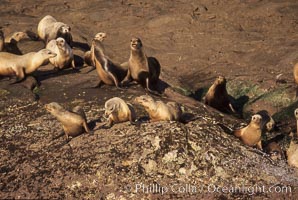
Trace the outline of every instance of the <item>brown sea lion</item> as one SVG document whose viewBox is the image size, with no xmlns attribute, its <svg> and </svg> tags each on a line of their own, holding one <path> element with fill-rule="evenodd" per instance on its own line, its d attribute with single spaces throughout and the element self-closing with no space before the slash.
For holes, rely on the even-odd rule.
<svg viewBox="0 0 298 200">
<path fill-rule="evenodd" d="M 155 87 L 159 79 L 160 71 L 160 65 L 157 59 L 153 57 L 147 57 L 143 49 L 143 46 L 141 41 L 140 38 L 135 38 L 134 36 L 131 40 L 130 49 L 131 47 L 130 56 L 130 57 L 127 64 L 128 65 L 128 69 L 127 74 L 125 78 L 122 82 L 122 84 L 126 84 L 132 80 L 136 81 L 143 85 L 150 93 L 156 94 L 156 92 L 151 90 Z"/>
<path fill-rule="evenodd" d="M 55 18 L 49 15 L 47 15 L 39 22 L 37 30 L 38 35 L 41 39 L 45 41 L 46 44 L 50 41 L 59 37 L 60 37 L 64 38 L 67 43 L 72 47 L 72 41 L 73 43 L 71 32 L 70 34 L 71 29 L 68 25 L 62 22 L 58 22 Z"/>
<path fill-rule="evenodd" d="M 69 136 L 74 137 L 79 135 L 83 133 L 84 129 L 88 134 L 90 131 L 87 122 L 85 113 L 84 112 L 81 107 L 76 107 L 72 110 L 74 111 L 69 111 L 63 108 L 62 106 L 55 102 L 51 102 L 53 103 L 46 104 L 45 107 L 46 110 L 56 117 L 59 122 L 61 122 L 66 138 L 67 140 Z"/>
<path fill-rule="evenodd" d="M 71 65 L 72 68 L 75 69 L 75 65 L 74 58 L 73 50 L 71 48 L 67 43 L 64 38 L 59 37 L 59 38 L 52 40 L 46 45 L 46 48 L 57 54 L 57 56 L 49 59 L 50 62 L 55 68 L 62 69 Z"/>
<path fill-rule="evenodd" d="M 219 76 L 215 81 L 208 91 L 204 98 L 204 103 L 220 111 L 227 113 L 236 113 L 231 103 L 230 98 L 227 92 L 226 87 L 226 81 L 225 77 L 221 76 Z"/>
<path fill-rule="evenodd" d="M 22 53 L 20 49 L 18 48 L 17 43 L 28 36 L 25 32 L 15 32 L 12 34 L 6 37 L 5 37 L 3 32 L 1 30 L 0 32 L 0 51 L 2 51 L 11 53 L 19 55 L 22 55 Z"/>
<path fill-rule="evenodd" d="M 123 80 L 126 74 L 127 70 L 122 67 L 118 64 L 114 63 L 109 57 L 105 55 L 104 48 L 102 42 L 98 40 L 93 40 L 92 45 L 91 51 L 94 57 L 94 61 L 96 68 L 98 74 L 100 79 L 99 84 L 98 82 L 97 87 L 100 87 L 103 83 L 109 85 L 114 85 L 118 88 L 120 89 L 119 83 Z"/>
<path fill-rule="evenodd" d="M 84 58 L 84 63 L 89 66 L 93 66 L 95 70 L 94 56 L 95 55 L 90 52 L 94 51 L 92 49 L 90 50 L 86 52 L 85 51 Z M 107 34 L 103 32 L 101 32 L 97 33 L 94 37 L 93 40 L 97 40 L 101 42 L 103 42 L 107 35 Z M 93 46 L 94 45 L 91 45 L 91 49 Z"/>
<path fill-rule="evenodd" d="M 19 82 L 24 79 L 25 75 L 29 74 L 33 72 L 42 65 L 49 61 L 49 58 L 53 58 L 57 55 L 51 51 L 47 49 L 43 49 L 37 52 L 33 52 L 23 55 L 17 55 L 5 52 L 0 52 L 0 76 L 14 76 L 18 77 L 16 82 Z"/>
<path fill-rule="evenodd" d="M 107 126 L 110 127 L 115 123 L 130 121 L 131 124 L 135 124 L 136 114 L 135 116 L 135 111 L 132 105 L 131 104 L 127 104 L 125 101 L 118 97 L 114 97 L 105 102 L 105 118 L 109 119 L 108 120 Z"/>
<path fill-rule="evenodd" d="M 261 137 L 262 134 L 261 125 L 262 118 L 261 115 L 257 114 L 252 116 L 251 121 L 246 127 L 239 129 L 234 131 L 234 135 L 239 138 L 240 138 L 243 143 L 249 146 L 257 146 L 258 149 L 262 150 L 262 146 Z"/>
<path fill-rule="evenodd" d="M 161 101 L 155 101 L 151 96 L 147 95 L 142 95 L 142 96 L 135 98 L 135 101 L 143 106 L 148 113 L 150 118 L 151 123 L 152 122 L 159 121 L 179 121 L 181 120 L 182 112 L 181 107 L 175 102 L 170 102 L 166 103 L 166 104 Z"/>
</svg>

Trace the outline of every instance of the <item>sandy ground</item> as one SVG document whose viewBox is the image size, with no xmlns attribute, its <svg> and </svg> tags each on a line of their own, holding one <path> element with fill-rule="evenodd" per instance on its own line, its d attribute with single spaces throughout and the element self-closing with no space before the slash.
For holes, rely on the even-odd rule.
<svg viewBox="0 0 298 200">
<path fill-rule="evenodd" d="M 76 65 L 80 68 L 80 72 L 69 69 L 54 73 L 51 64 L 41 67 L 35 75 L 42 85 L 35 91 L 39 98 L 35 101 L 36 96 L 19 84 L 11 85 L 12 80 L 4 79 L 0 81 L 0 96 L 1 166 L 0 173 L 1 179 L 0 192 L 1 198 L 67 198 L 140 199 L 143 195 L 145 199 L 191 199 L 197 197 L 224 199 L 228 198 L 251 199 L 250 195 L 242 194 L 234 196 L 230 194 L 169 194 L 163 197 L 158 195 L 130 192 L 123 188 L 140 180 L 149 184 L 155 181 L 165 185 L 172 183 L 214 184 L 218 185 L 231 184 L 240 184 L 253 185 L 257 183 L 268 185 L 274 184 L 298 186 L 297 177 L 293 169 L 287 167 L 284 160 L 273 166 L 266 158 L 264 163 L 260 163 L 264 158 L 236 141 L 233 136 L 228 136 L 216 125 L 219 121 L 231 127 L 242 120 L 221 114 L 198 103 L 197 109 L 185 107 L 187 111 L 199 116 L 198 120 L 186 125 L 178 123 L 142 124 L 141 128 L 131 127 L 127 124 L 114 126 L 111 130 L 98 130 L 92 135 L 83 135 L 72 140 L 69 144 L 63 145 L 63 138 L 50 140 L 62 130 L 60 124 L 42 108 L 45 103 L 56 101 L 69 108 L 79 104 L 84 107 L 91 127 L 103 122 L 103 104 L 109 97 L 118 96 L 130 102 L 137 96 L 146 93 L 140 86 L 132 86 L 123 91 L 107 86 L 97 89 L 84 89 L 98 81 L 96 70 L 86 74 L 90 67 L 83 67 L 82 57 L 89 48 L 92 37 L 98 32 L 105 31 L 108 35 L 105 41 L 105 47 L 113 59 L 121 64 L 129 58 L 129 43 L 132 36 L 137 36 L 142 39 L 147 55 L 156 57 L 162 65 L 161 78 L 181 93 L 188 95 L 200 101 L 204 93 L 218 75 L 224 75 L 228 81 L 228 90 L 238 104 L 246 104 L 243 108 L 243 116 L 246 123 L 252 113 L 265 109 L 275 116 L 276 121 L 286 125 L 284 132 L 288 132 L 293 126 L 293 110 L 298 106 L 294 98 L 295 92 L 292 69 L 297 60 L 298 50 L 298 3 L 294 0 L 218 0 L 142 1 L 126 0 L 98 1 L 94 0 L 86 1 L 34 1 L 2 0 L 0 6 L 0 25 L 6 36 L 15 31 L 28 31 L 36 32 L 38 22 L 44 16 L 49 14 L 71 26 L 71 31 L 76 44 L 74 48 Z M 24 40 L 17 45 L 23 53 L 40 50 L 45 45 L 40 41 Z M 258 193 L 254 198 L 293 197 L 298 193 L 295 189 L 292 194 L 268 194 Z M 231 159 L 236 159 L 248 172 L 234 165 L 224 165 L 223 160 L 234 151 Z M 174 163 L 161 162 L 166 154 L 177 149 L 178 155 Z M 161 150 L 157 150 L 150 142 L 157 136 L 162 140 Z M 232 143 L 235 151 L 230 149 L 228 145 L 223 150 L 217 139 Z M 193 134 L 195 145 L 184 134 Z M 141 108 L 137 107 L 139 117 L 145 114 Z M 252 157 L 256 160 L 252 164 L 246 159 Z M 209 140 L 211 132 L 216 135 L 215 139 Z M 217 154 L 208 157 L 214 148 Z M 178 143 L 185 139 L 186 147 Z M 188 169 L 186 175 L 180 170 L 182 168 Z M 200 133 L 201 129 L 207 133 L 208 137 Z M 280 83 L 276 83 L 278 75 Z M 254 168 L 258 168 L 254 175 Z"/>
</svg>

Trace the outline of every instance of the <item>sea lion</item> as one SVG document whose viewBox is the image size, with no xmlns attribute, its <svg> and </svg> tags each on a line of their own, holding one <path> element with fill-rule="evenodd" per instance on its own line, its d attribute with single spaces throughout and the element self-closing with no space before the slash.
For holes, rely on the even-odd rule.
<svg viewBox="0 0 298 200">
<path fill-rule="evenodd" d="M 204 98 L 204 103 L 222 112 L 229 113 L 236 113 L 231 103 L 230 98 L 227 92 L 226 85 L 226 81 L 225 77 L 221 76 L 219 76 L 215 81 L 211 87 L 209 89 Z"/>
<path fill-rule="evenodd" d="M 252 115 L 251 122 L 245 127 L 234 131 L 234 135 L 239 138 L 240 138 L 243 143 L 249 146 L 257 146 L 258 149 L 262 150 L 262 146 L 261 137 L 262 133 L 261 126 L 262 116 L 258 114 Z"/>
<path fill-rule="evenodd" d="M 17 55 L 5 52 L 0 52 L 0 76 L 14 76 L 18 77 L 15 83 L 19 82 L 24 79 L 25 75 L 29 74 L 33 72 L 39 67 L 47 62 L 48 62 L 49 58 L 53 58 L 57 55 L 51 51 L 47 49 L 42 49 L 41 51 L 28 53 L 24 55 Z"/>
<path fill-rule="evenodd" d="M 44 40 L 46 44 L 50 41 L 59 37 L 60 37 L 64 38 L 67 43 L 72 47 L 72 41 L 73 43 L 71 32 L 70 34 L 71 29 L 68 25 L 62 22 L 58 22 L 55 18 L 49 15 L 48 15 L 41 19 L 41 20 L 38 25 L 37 32 L 40 39 Z"/>
<path fill-rule="evenodd" d="M 89 66 L 93 66 L 95 70 L 94 56 L 95 55 L 90 52 L 94 51 L 92 49 L 90 50 L 86 52 L 85 52 L 84 56 L 84 60 L 85 64 Z M 107 34 L 103 32 L 101 32 L 97 33 L 94 37 L 93 40 L 97 40 L 101 42 L 104 42 L 102 41 L 106 38 Z M 94 45 L 91 45 L 91 49 L 93 46 Z"/>
<path fill-rule="evenodd" d="M 50 41 L 46 46 L 46 48 L 57 54 L 57 56 L 49 59 L 50 62 L 55 68 L 62 69 L 71 65 L 72 68 L 75 69 L 74 55 L 72 50 L 70 46 L 67 43 L 64 38 L 60 37 L 57 37 L 59 38 Z"/>
<path fill-rule="evenodd" d="M 145 53 L 144 52 L 142 43 L 140 39 L 141 38 L 137 38 L 133 37 L 131 40 L 130 49 L 131 47 L 130 56 L 130 57 L 127 63 L 128 67 L 128 69 L 127 74 L 125 78 L 122 82 L 122 84 L 126 84 L 132 80 L 134 80 L 141 84 L 151 93 L 156 94 L 156 92 L 152 91 L 152 86 L 154 86 L 155 87 L 159 79 L 160 71 L 160 65 L 157 59 L 153 57 L 147 57 Z"/>
<path fill-rule="evenodd" d="M 76 107 L 72 110 L 74 111 L 69 111 L 63 108 L 62 106 L 55 102 L 50 103 L 44 106 L 46 110 L 56 117 L 59 122 L 61 122 L 66 138 L 68 140 L 69 136 L 73 137 L 77 136 L 82 133 L 83 133 L 84 129 L 88 134 L 90 131 L 87 122 L 85 113 L 81 107 Z"/>
<path fill-rule="evenodd" d="M 289 135 L 291 138 L 290 144 L 288 149 L 286 150 L 287 160 L 289 165 L 298 168 L 298 144 L 296 138 L 294 138 L 294 134 L 292 131 Z"/>
<path fill-rule="evenodd" d="M 97 87 L 100 87 L 103 83 L 109 85 L 114 85 L 118 88 L 121 89 L 118 84 L 124 79 L 127 70 L 123 68 L 118 64 L 114 63 L 109 57 L 105 55 L 104 48 L 102 42 L 98 40 L 93 40 L 92 45 L 92 49 L 91 51 L 93 55 L 94 59 L 94 63 L 98 74 L 100 79 L 99 84 L 98 82 Z"/>
<path fill-rule="evenodd" d="M 268 132 L 269 132 L 274 129 L 275 125 L 275 121 L 274 120 L 266 110 L 262 110 L 256 113 L 257 114 L 261 115 L 262 119 L 261 124 L 261 128 L 263 133 Z"/>
<path fill-rule="evenodd" d="M 114 97 L 105 102 L 105 118 L 109 119 L 108 120 L 107 126 L 110 127 L 115 123 L 130 121 L 131 124 L 135 124 L 136 114 L 135 116 L 135 111 L 132 105 L 131 104 L 127 104 L 125 101 L 118 97 Z"/>
<path fill-rule="evenodd" d="M 272 142 L 268 144 L 265 148 L 265 151 L 268 155 L 269 153 L 270 158 L 273 160 L 278 160 L 282 159 L 283 155 L 283 153 L 278 143 L 274 142 Z"/>
<path fill-rule="evenodd" d="M 136 96 L 135 101 L 143 106 L 148 113 L 150 118 L 151 123 L 152 122 L 159 121 L 179 121 L 181 120 L 182 112 L 180 105 L 175 102 L 169 102 L 165 104 L 164 102 L 160 101 L 155 101 L 151 96 L 147 95 L 143 95 L 138 97 L 137 98 Z"/>
</svg>

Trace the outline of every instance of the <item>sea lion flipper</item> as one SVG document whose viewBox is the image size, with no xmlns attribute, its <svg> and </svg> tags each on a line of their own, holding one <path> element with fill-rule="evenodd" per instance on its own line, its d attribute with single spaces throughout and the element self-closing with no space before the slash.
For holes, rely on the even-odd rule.
<svg viewBox="0 0 298 200">
<path fill-rule="evenodd" d="M 83 124 L 84 130 L 85 128 L 86 133 L 90 133 L 90 130 L 86 121 L 84 121 Z"/>
<path fill-rule="evenodd" d="M 131 75 L 130 69 L 128 68 L 126 77 L 121 81 L 121 84 L 122 86 L 127 84 L 128 83 L 132 80 Z"/>
<path fill-rule="evenodd" d="M 74 69 L 76 69 L 75 62 L 73 58 L 71 62 L 71 67 Z"/>
</svg>

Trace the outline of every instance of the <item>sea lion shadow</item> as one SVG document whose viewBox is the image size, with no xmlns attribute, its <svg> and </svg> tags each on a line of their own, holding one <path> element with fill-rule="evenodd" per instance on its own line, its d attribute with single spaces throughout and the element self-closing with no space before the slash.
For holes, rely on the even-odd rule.
<svg viewBox="0 0 298 200">
<path fill-rule="evenodd" d="M 34 73 L 35 77 L 38 77 L 38 81 L 42 82 L 41 81 L 49 79 L 55 77 L 63 76 L 69 74 L 77 73 L 80 72 L 79 69 L 75 69 L 75 70 L 71 68 L 66 68 L 68 69 L 59 70 L 51 69 L 53 70 L 41 71 L 37 71 Z"/>
<path fill-rule="evenodd" d="M 240 96 L 240 97 L 236 99 L 233 97 L 229 95 L 229 97 L 234 108 L 237 112 L 238 113 L 242 116 L 243 112 L 244 105 L 249 101 L 249 97 L 246 95 Z"/>
<path fill-rule="evenodd" d="M 94 131 L 95 126 L 96 128 L 96 123 L 102 122 L 100 118 L 99 118 L 97 119 L 96 119 L 89 121 L 88 125 L 89 129 Z"/>
<path fill-rule="evenodd" d="M 76 68 L 77 69 L 79 69 L 83 68 L 84 63 L 84 59 L 81 57 L 77 55 L 74 55 L 74 60 Z"/>
<path fill-rule="evenodd" d="M 90 46 L 86 43 L 78 42 L 73 41 L 72 44 L 73 47 L 76 48 L 77 48 L 83 51 L 87 51 L 90 50 Z"/>
<path fill-rule="evenodd" d="M 188 96 L 191 97 L 198 101 L 202 101 L 203 98 L 205 93 L 206 93 L 207 90 L 204 88 L 200 88 L 193 93 Z"/>
</svg>

